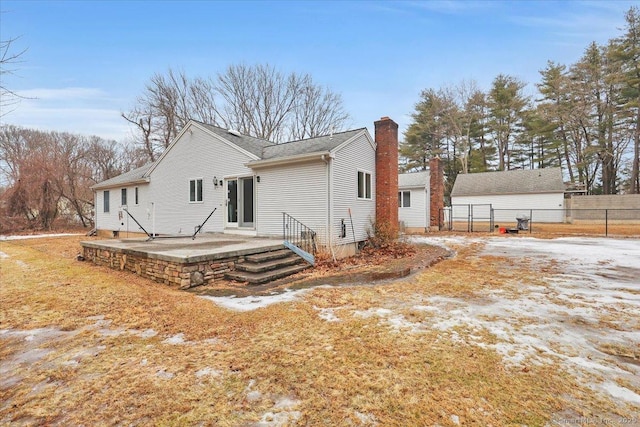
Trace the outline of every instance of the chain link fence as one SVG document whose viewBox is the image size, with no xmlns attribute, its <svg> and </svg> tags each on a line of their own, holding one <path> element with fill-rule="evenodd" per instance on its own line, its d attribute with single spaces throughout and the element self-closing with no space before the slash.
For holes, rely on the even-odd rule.
<svg viewBox="0 0 640 427">
<path fill-rule="evenodd" d="M 471 232 L 547 234 L 569 235 L 640 236 L 640 209 L 574 209 L 570 208 L 560 209 L 497 209 L 489 204 L 457 204 L 444 208 L 441 212 L 439 230 Z"/>
</svg>

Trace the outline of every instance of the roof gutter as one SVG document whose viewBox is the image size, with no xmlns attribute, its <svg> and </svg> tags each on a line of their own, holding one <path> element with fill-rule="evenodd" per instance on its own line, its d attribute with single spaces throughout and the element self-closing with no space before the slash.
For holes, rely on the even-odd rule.
<svg viewBox="0 0 640 427">
<path fill-rule="evenodd" d="M 328 151 L 324 151 L 320 152 L 315 152 L 285 157 L 281 157 L 272 159 L 250 161 L 244 165 L 253 169 L 254 169 L 297 163 L 311 161 L 315 160 L 324 161 L 327 157 L 331 157 L 331 153 Z"/>
<path fill-rule="evenodd" d="M 151 178 L 147 178 L 143 178 L 129 181 L 125 181 L 118 183 L 107 184 L 103 185 L 99 183 L 89 187 L 91 190 L 95 190 L 113 188 L 123 187 L 131 185 L 149 183 Z"/>
</svg>

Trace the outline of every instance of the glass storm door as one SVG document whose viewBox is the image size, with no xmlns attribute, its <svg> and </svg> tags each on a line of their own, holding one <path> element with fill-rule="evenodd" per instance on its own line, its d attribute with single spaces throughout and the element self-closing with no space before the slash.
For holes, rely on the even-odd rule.
<svg viewBox="0 0 640 427">
<path fill-rule="evenodd" d="M 240 178 L 239 181 L 238 203 L 239 209 L 239 223 L 240 227 L 254 227 L 254 177 L 248 177 L 246 178 Z"/>
<path fill-rule="evenodd" d="M 228 226 L 238 226 L 238 183 L 237 179 L 226 179 L 227 193 L 227 218 L 226 216 Z"/>
<path fill-rule="evenodd" d="M 245 177 L 247 178 L 229 179 L 226 180 L 227 196 L 227 226 L 234 227 L 238 226 L 252 228 L 254 225 L 255 208 L 254 203 L 254 177 Z"/>
</svg>

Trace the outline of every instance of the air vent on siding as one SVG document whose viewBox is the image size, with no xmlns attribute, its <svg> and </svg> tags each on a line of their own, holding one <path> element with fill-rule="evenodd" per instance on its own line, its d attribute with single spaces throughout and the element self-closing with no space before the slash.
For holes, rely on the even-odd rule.
<svg viewBox="0 0 640 427">
<path fill-rule="evenodd" d="M 234 129 L 228 129 L 228 133 L 238 137 L 242 136 L 242 134 L 238 131 Z"/>
</svg>

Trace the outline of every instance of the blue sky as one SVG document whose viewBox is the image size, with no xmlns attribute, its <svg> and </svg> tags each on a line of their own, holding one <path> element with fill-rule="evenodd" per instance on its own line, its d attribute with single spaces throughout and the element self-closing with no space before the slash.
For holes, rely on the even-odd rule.
<svg viewBox="0 0 640 427">
<path fill-rule="evenodd" d="M 577 61 L 591 41 L 603 43 L 622 34 L 625 11 L 635 2 L 617 1 L 515 1 L 386 1 L 323 2 L 111 1 L 1 1 L 0 40 L 19 37 L 14 44 L 16 50 L 27 49 L 15 75 L 4 78 L 2 84 L 28 98 L 2 117 L 1 122 L 36 128 L 97 135 L 122 141 L 130 137 L 130 130 L 119 114 L 130 109 L 152 75 L 172 68 L 193 76 L 214 76 L 232 63 L 270 64 L 284 72 L 310 73 L 316 82 L 341 94 L 352 119 L 351 127 L 371 127 L 382 116 L 391 116 L 404 132 L 422 90 L 473 79 L 485 90 L 499 72 L 515 76 L 528 83 L 527 92 L 534 95 L 540 72 L 549 60 L 567 64 Z"/>
</svg>

